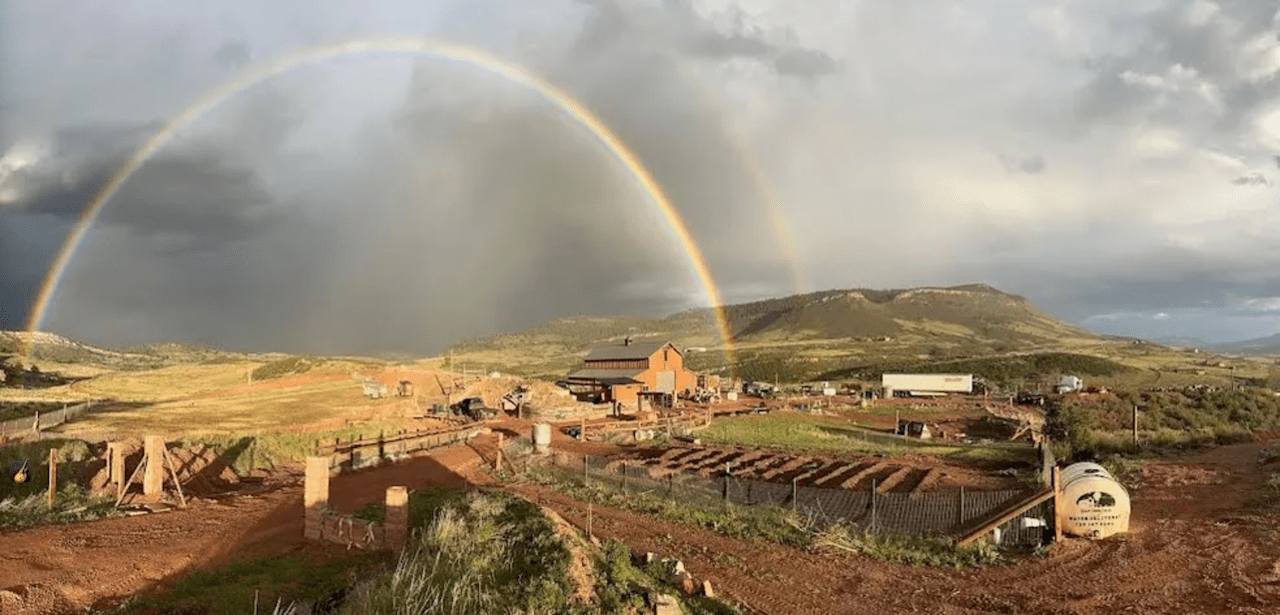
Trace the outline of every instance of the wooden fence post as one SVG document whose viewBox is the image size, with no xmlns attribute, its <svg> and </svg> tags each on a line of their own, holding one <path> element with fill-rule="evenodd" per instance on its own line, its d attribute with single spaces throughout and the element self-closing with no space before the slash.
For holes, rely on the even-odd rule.
<svg viewBox="0 0 1280 615">
<path fill-rule="evenodd" d="M 959 490 L 959 504 L 958 511 L 959 523 L 963 524 L 965 520 L 965 492 L 963 484 Z"/>
<path fill-rule="evenodd" d="M 495 471 L 501 471 L 503 456 L 504 434 L 498 432 L 497 449 L 495 464 Z"/>
<path fill-rule="evenodd" d="M 49 450 L 49 472 L 48 495 L 48 506 L 51 510 L 55 505 L 55 499 L 57 488 L 57 481 L 58 449 L 54 448 Z"/>
<path fill-rule="evenodd" d="M 327 507 L 329 496 L 329 474 L 332 460 L 328 457 L 309 457 L 306 462 L 304 490 L 304 538 L 316 540 L 323 538 L 324 511 Z"/>
<path fill-rule="evenodd" d="M 1054 493 L 1054 522 L 1055 542 L 1059 542 L 1063 539 L 1062 518 L 1063 503 L 1062 502 L 1062 488 L 1059 468 L 1056 465 L 1052 470 L 1052 486 Z"/>
<path fill-rule="evenodd" d="M 588 455 L 583 454 L 583 483 L 585 487 L 588 483 Z"/>
<path fill-rule="evenodd" d="M 406 545 L 408 533 L 408 506 L 409 494 L 407 488 L 403 486 L 394 486 L 388 488 L 385 495 L 384 524 L 384 538 L 386 547 L 398 552 L 402 550 Z"/>
<path fill-rule="evenodd" d="M 870 524 L 871 532 L 874 533 L 876 525 L 876 503 L 877 481 L 872 479 L 870 499 Z"/>
<path fill-rule="evenodd" d="M 163 457 L 166 451 L 163 436 L 155 435 L 149 435 L 144 437 L 145 461 L 146 465 L 143 476 L 143 495 L 153 495 L 160 494 L 163 490 L 163 481 L 165 470 L 163 463 Z"/>
<path fill-rule="evenodd" d="M 727 461 L 725 464 L 725 473 L 722 496 L 725 503 L 727 507 L 729 497 L 730 465 Z"/>
</svg>

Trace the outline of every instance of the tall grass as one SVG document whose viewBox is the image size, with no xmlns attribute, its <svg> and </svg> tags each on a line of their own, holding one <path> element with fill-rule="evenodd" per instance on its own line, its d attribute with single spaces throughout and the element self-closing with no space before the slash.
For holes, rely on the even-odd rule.
<svg viewBox="0 0 1280 615">
<path fill-rule="evenodd" d="M 563 612 L 573 591 L 568 575 L 570 552 L 556 534 L 551 523 L 532 503 L 500 493 L 471 493 L 461 503 L 444 507 L 427 526 L 418 532 L 414 544 L 404 552 L 392 573 L 359 586 L 340 612 L 349 615 L 360 615 L 377 613 L 452 614 L 526 613 L 533 614 Z"/>
<path fill-rule="evenodd" d="M 0 447 L 0 514 L 0 527 L 26 526 L 53 523 L 63 523 L 94 519 L 118 514 L 114 508 L 114 498 L 92 496 L 85 488 L 93 468 L 89 463 L 94 455 L 88 444 L 78 440 L 46 440 L 16 443 Z M 59 464 L 54 507 L 50 508 L 47 503 L 47 493 L 49 482 L 49 451 L 57 448 Z M 14 482 L 10 473 L 11 463 L 25 461 L 29 470 L 27 481 L 21 483 Z"/>
</svg>

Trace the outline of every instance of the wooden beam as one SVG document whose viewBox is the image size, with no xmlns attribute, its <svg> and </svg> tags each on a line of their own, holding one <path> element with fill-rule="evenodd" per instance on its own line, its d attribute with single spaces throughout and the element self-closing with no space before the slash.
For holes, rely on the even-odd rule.
<svg viewBox="0 0 1280 615">
<path fill-rule="evenodd" d="M 1015 518 L 1031 508 L 1044 502 L 1049 499 L 1054 497 L 1055 493 L 1052 488 L 1046 488 L 1029 496 L 1008 508 L 1001 514 L 959 538 L 956 543 L 956 547 L 963 547 L 974 542 L 989 532 Z"/>
<path fill-rule="evenodd" d="M 1055 542 L 1060 542 L 1063 538 L 1062 520 L 1063 516 L 1062 487 L 1060 473 L 1060 469 L 1056 465 L 1052 469 L 1051 485 L 1054 492 L 1054 520 Z"/>
<path fill-rule="evenodd" d="M 180 483 L 178 473 L 172 461 L 167 448 L 164 453 L 164 458 L 167 465 L 180 500 L 181 505 L 184 509 L 186 506 L 186 501 Z"/>
<path fill-rule="evenodd" d="M 116 506 L 118 507 L 126 494 L 127 488 L 134 480 L 137 476 L 145 467 L 148 460 L 144 448 L 144 453 L 139 464 L 135 469 L 134 473 L 131 474 L 128 480 L 120 484 Z"/>
<path fill-rule="evenodd" d="M 52 447 L 49 451 L 49 470 L 48 493 L 48 506 L 50 509 L 54 508 L 57 489 L 58 453 L 58 449 Z"/>
</svg>

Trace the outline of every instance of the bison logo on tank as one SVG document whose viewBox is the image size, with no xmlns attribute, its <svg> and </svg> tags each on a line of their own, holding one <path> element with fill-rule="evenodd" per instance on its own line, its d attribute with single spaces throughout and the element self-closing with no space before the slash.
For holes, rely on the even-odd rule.
<svg viewBox="0 0 1280 615">
<path fill-rule="evenodd" d="M 1084 494 L 1077 498 L 1076 503 L 1077 507 L 1093 507 L 1097 508 L 1106 507 L 1113 507 L 1117 504 L 1115 497 L 1108 493 L 1101 491 L 1095 491 Z"/>
</svg>

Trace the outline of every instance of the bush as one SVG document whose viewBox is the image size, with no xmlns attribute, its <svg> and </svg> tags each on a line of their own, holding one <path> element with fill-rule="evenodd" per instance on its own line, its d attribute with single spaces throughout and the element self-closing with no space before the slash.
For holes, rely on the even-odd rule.
<svg viewBox="0 0 1280 615">
<path fill-rule="evenodd" d="M 404 552 L 392 573 L 359 586 L 340 612 L 349 614 L 414 612 L 425 615 L 433 613 L 482 614 L 505 612 L 538 613 L 559 613 L 572 594 L 568 573 L 570 555 L 549 521 L 532 503 L 500 493 L 476 493 L 468 495 L 464 502 L 444 507 L 427 526 L 417 533 L 417 542 Z"/>
<path fill-rule="evenodd" d="M 253 380 L 265 380 L 279 378 L 284 376 L 303 373 L 322 363 L 303 357 L 290 357 L 271 362 L 255 368 L 251 374 Z"/>
</svg>

